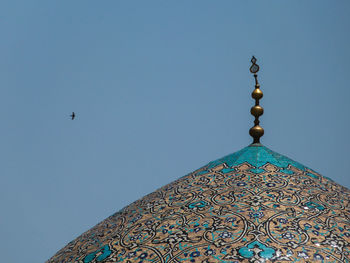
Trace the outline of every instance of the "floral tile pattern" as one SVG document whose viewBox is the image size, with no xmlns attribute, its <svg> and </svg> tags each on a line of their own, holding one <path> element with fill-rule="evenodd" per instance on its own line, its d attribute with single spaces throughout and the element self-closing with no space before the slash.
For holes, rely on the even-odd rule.
<svg viewBox="0 0 350 263">
<path fill-rule="evenodd" d="M 321 262 L 350 262 L 350 213 L 349 209 L 350 191 L 346 188 L 304 166 L 270 150 L 260 144 L 249 146 L 237 152 L 217 160 L 169 184 L 133 203 L 103 221 L 70 243 L 50 259 L 46 263 L 61 263 L 132 262 L 143 263 L 152 262 L 167 263 L 190 262 L 212 263 L 217 262 Z"/>
</svg>

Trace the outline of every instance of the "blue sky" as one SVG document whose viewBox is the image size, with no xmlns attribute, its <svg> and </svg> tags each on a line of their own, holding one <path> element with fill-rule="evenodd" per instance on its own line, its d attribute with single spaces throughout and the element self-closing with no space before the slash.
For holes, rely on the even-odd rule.
<svg viewBox="0 0 350 263">
<path fill-rule="evenodd" d="M 44 262 L 67 243 L 105 218 L 135 200 L 215 159 L 239 150 L 252 142 L 247 130 L 254 124 L 249 111 L 254 102 L 250 97 L 255 81 L 249 72 L 251 55 L 256 55 L 260 67 L 259 78 L 264 95 L 261 104 L 265 110 L 260 122 L 265 131 L 262 141 L 264 145 L 305 165 L 349 188 L 349 125 L 350 17 L 350 1 L 211 1 L 203 0 L 183 1 L 73 1 L 1 1 L 0 6 L 0 93 L 1 144 L 0 239 L 1 261 L 8 263 L 31 263 Z M 76 112 L 76 120 L 72 121 L 68 118 L 72 111 Z"/>
</svg>

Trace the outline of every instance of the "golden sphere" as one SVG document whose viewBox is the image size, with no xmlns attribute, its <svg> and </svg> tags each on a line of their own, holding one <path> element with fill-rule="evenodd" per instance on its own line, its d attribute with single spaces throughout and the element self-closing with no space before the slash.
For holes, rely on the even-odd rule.
<svg viewBox="0 0 350 263">
<path fill-rule="evenodd" d="M 263 93 L 260 89 L 256 88 L 252 93 L 252 98 L 258 100 L 262 98 L 263 97 Z"/>
<path fill-rule="evenodd" d="M 249 134 L 254 138 L 261 138 L 259 137 L 263 136 L 264 132 L 264 130 L 261 126 L 257 125 L 253 127 L 249 130 Z"/>
<path fill-rule="evenodd" d="M 264 111 L 264 110 L 261 106 L 257 105 L 255 107 L 254 105 L 251 109 L 251 114 L 256 117 L 258 117 L 262 115 Z"/>
</svg>

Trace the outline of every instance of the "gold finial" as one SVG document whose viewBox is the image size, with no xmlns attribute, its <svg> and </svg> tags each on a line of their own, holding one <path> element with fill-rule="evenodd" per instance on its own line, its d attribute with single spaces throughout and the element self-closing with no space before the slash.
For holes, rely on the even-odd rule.
<svg viewBox="0 0 350 263">
<path fill-rule="evenodd" d="M 253 143 L 260 143 L 260 137 L 262 137 L 264 133 L 264 129 L 260 126 L 259 127 L 260 120 L 259 122 L 259 117 L 263 114 L 264 110 L 259 104 L 259 100 L 263 97 L 263 93 L 260 89 L 260 85 L 258 82 L 256 73 L 259 71 L 259 67 L 256 63 L 257 59 L 253 56 L 251 60 L 252 64 L 250 68 L 250 72 L 254 74 L 255 82 L 255 89 L 252 93 L 252 98 L 255 99 L 255 104 L 256 105 L 251 108 L 251 114 L 255 117 L 254 124 L 256 125 L 249 130 L 249 134 L 253 137 Z"/>
</svg>

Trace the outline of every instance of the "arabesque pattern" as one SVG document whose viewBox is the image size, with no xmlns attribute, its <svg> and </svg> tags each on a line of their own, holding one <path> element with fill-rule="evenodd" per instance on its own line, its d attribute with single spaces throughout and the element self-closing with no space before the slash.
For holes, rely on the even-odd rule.
<svg viewBox="0 0 350 263">
<path fill-rule="evenodd" d="M 212 263 L 217 262 L 328 262 L 349 262 L 350 224 L 349 202 L 350 190 L 287 158 L 278 154 L 259 144 L 253 144 L 240 151 L 208 164 L 200 169 L 169 184 L 133 203 L 100 223 L 70 243 L 49 260 L 48 263 L 74 262 L 81 263 L 112 262 L 139 263 L 156 262 L 163 263 L 192 262 Z"/>
</svg>

